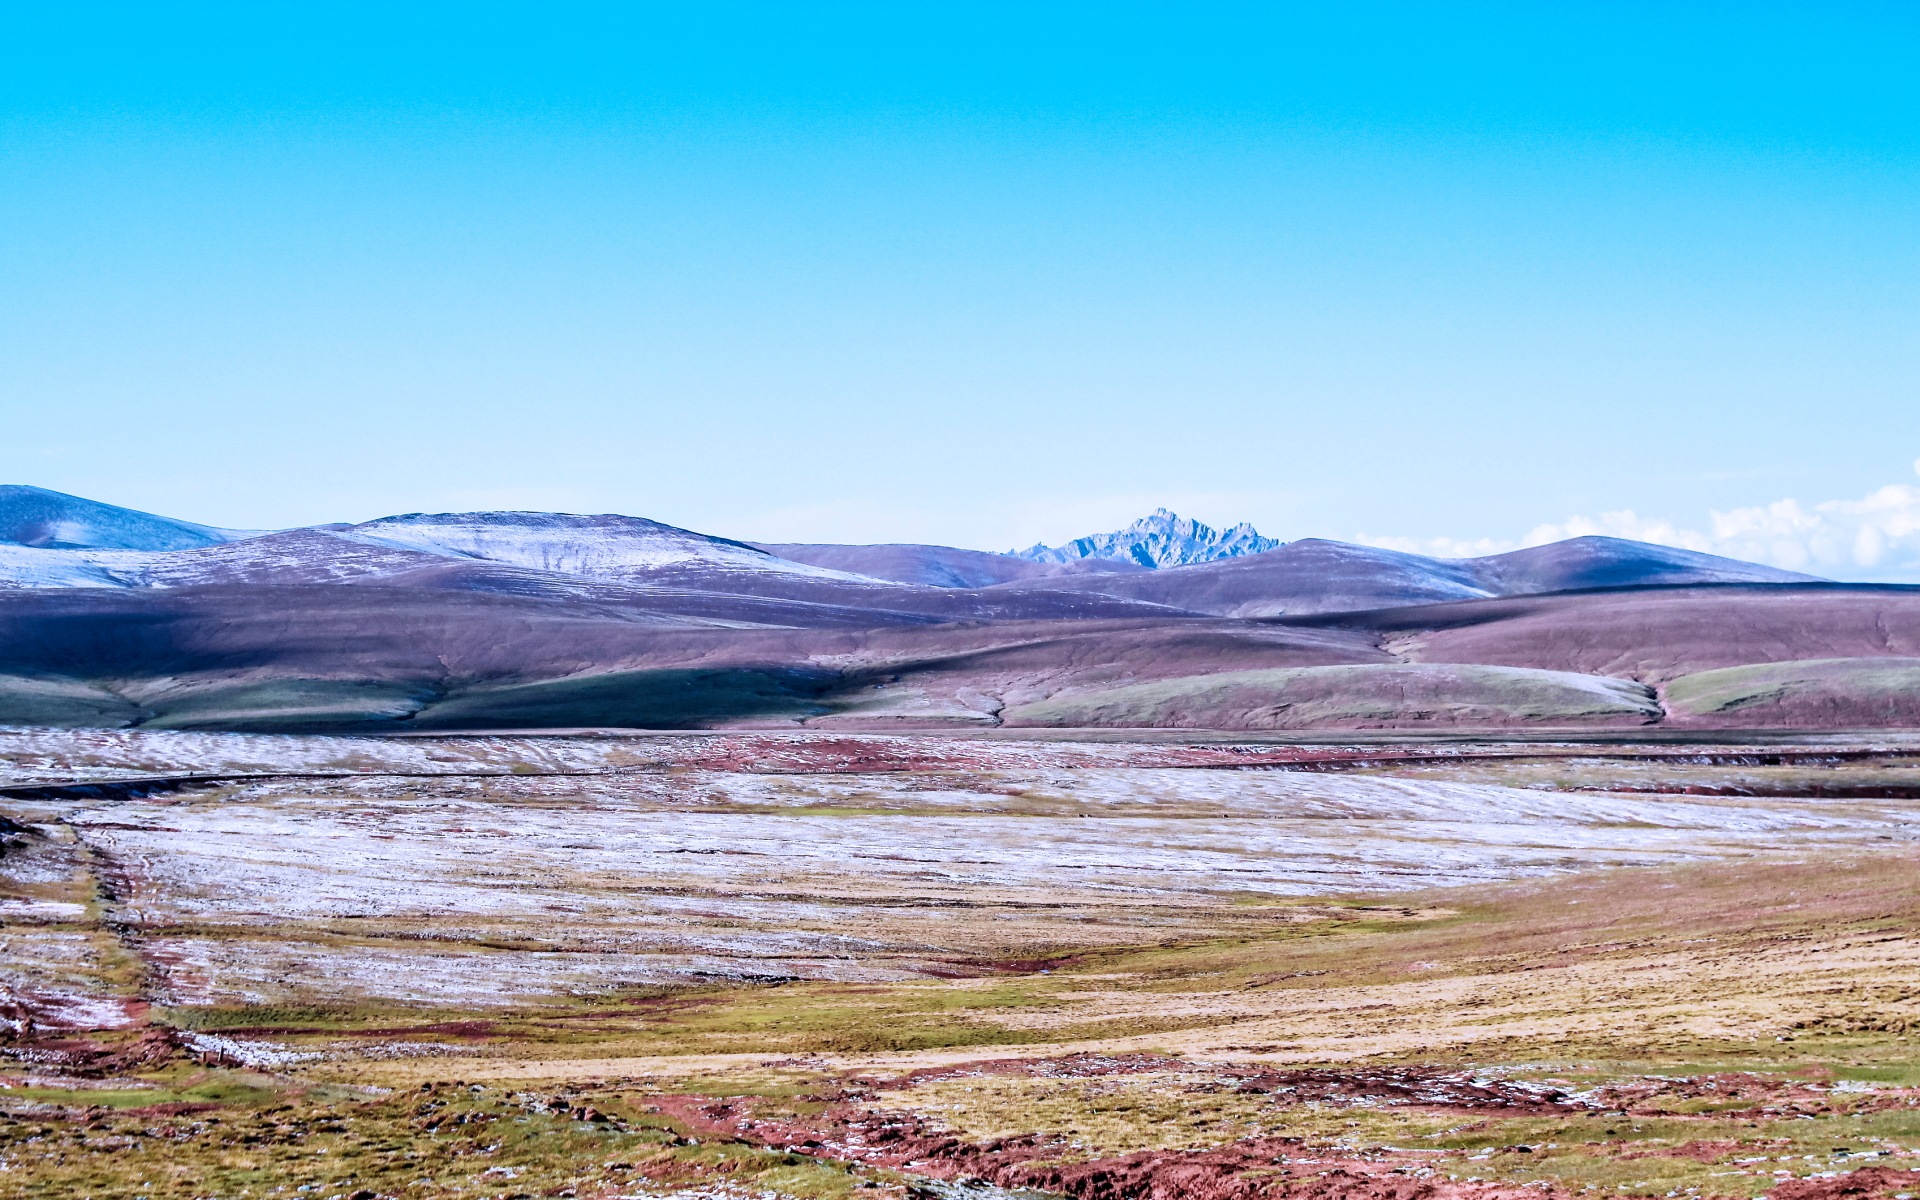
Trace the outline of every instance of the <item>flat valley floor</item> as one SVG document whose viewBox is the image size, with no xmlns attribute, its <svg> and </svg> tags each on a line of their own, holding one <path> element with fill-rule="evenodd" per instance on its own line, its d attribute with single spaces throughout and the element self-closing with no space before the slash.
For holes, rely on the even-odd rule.
<svg viewBox="0 0 1920 1200">
<path fill-rule="evenodd" d="M 1333 743 L 1230 735 L 581 734 L 360 738 L 14 729 L 0 742 L 0 1197 L 810 1197 L 874 1195 L 1149 1197 L 1626 1195 L 1814 1198 L 1920 1194 L 1920 739 L 1903 735 L 1351 738 Z"/>
</svg>

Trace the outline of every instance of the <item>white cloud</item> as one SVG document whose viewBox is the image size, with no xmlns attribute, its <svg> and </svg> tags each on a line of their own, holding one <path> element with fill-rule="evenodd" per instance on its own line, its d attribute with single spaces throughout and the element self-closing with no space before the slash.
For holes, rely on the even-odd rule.
<svg viewBox="0 0 1920 1200">
<path fill-rule="evenodd" d="M 1830 500 L 1809 505 L 1788 498 L 1764 505 L 1711 512 L 1704 528 L 1688 528 L 1665 518 L 1643 517 L 1630 509 L 1539 525 L 1518 541 L 1361 537 L 1366 544 L 1444 557 L 1473 557 L 1580 536 L 1607 535 L 1679 547 L 1841 579 L 1920 582 L 1920 486 L 1893 483 L 1853 500 Z M 1920 459 L 1913 466 L 1920 475 Z"/>
</svg>

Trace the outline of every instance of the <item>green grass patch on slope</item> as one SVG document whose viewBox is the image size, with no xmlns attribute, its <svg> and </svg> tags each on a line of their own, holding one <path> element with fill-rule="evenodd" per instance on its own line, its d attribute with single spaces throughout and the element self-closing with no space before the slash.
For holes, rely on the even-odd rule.
<svg viewBox="0 0 1920 1200">
<path fill-rule="evenodd" d="M 1067 695 L 1009 708 L 1001 714 L 1007 725 L 1058 727 L 1171 727 L 1237 729 L 1278 729 L 1353 726 L 1478 726 L 1508 724 L 1638 724 L 1659 718 L 1661 710 L 1650 689 L 1633 681 L 1528 668 L 1445 664 L 1383 664 L 1267 669 L 1192 676 Z"/>
<path fill-rule="evenodd" d="M 1789 661 L 1744 665 L 1694 673 L 1675 679 L 1665 686 L 1668 705 L 1678 715 L 1705 717 L 1737 714 L 1752 717 L 1770 714 L 1782 725 L 1827 711 L 1846 720 L 1870 722 L 1882 717 L 1886 723 L 1903 724 L 1920 708 L 1920 658 L 1850 658 Z"/>
</svg>

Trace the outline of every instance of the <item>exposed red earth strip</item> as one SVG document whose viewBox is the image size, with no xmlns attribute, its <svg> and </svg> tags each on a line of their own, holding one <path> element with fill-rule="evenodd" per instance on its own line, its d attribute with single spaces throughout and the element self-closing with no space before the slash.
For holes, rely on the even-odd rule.
<svg viewBox="0 0 1920 1200">
<path fill-rule="evenodd" d="M 1367 1200 L 1427 1200 L 1471 1196 L 1484 1200 L 1540 1194 L 1539 1190 L 1419 1178 L 1426 1156 L 1398 1153 L 1373 1156 L 1345 1155 L 1307 1148 L 1299 1138 L 1256 1138 L 1208 1150 L 1145 1151 L 1078 1162 L 1057 1161 L 1071 1147 L 1058 1136 L 1022 1135 L 974 1144 L 932 1128 L 911 1113 L 866 1111 L 840 1104 L 807 1123 L 753 1117 L 750 1105 L 695 1096 L 658 1097 L 659 1109 L 702 1135 L 734 1137 L 771 1148 L 894 1169 L 941 1180 L 973 1179 L 1010 1189 L 1035 1189 L 1087 1200 L 1258 1200 L 1274 1196 L 1363 1198 Z"/>
<path fill-rule="evenodd" d="M 1295 1137 L 1254 1137 L 1207 1149 L 1149 1150 L 1072 1161 L 1077 1147 L 1060 1135 L 1030 1133 L 971 1142 L 908 1111 L 866 1108 L 876 1092 L 907 1092 L 919 1084 L 966 1077 L 1007 1076 L 1071 1078 L 1173 1071 L 1211 1073 L 1221 1089 L 1285 1096 L 1290 1103 L 1384 1104 L 1412 1111 L 1510 1116 L 1637 1114 L 1676 1116 L 1651 1100 L 1700 1097 L 1752 1101 L 1751 1116 L 1831 1109 L 1831 1095 L 1818 1085 L 1736 1073 L 1681 1079 L 1653 1079 L 1576 1094 L 1552 1086 L 1478 1077 L 1473 1072 L 1422 1067 L 1268 1069 L 1252 1064 L 1198 1064 L 1158 1055 L 1084 1055 L 1050 1059 L 1002 1059 L 926 1069 L 888 1080 L 856 1080 L 822 1112 L 808 1118 L 758 1113 L 755 1099 L 675 1095 L 652 1098 L 658 1109 L 700 1136 L 734 1138 L 773 1149 L 898 1170 L 940 1180 L 980 1180 L 1003 1188 L 1043 1190 L 1083 1200 L 1262 1200 L 1275 1196 L 1377 1200 L 1497 1200 L 1508 1197 L 1569 1194 L 1545 1180 L 1525 1186 L 1445 1179 L 1433 1174 L 1439 1151 L 1360 1150 L 1309 1144 Z M 1865 1167 L 1829 1177 L 1784 1181 L 1771 1192 L 1775 1200 L 1825 1200 L 1920 1189 L 1920 1172 Z M 1739 1144 L 1693 1141 L 1677 1147 L 1624 1152 L 1620 1157 L 1687 1157 L 1710 1163 L 1738 1151 Z M 1849 1099 L 1850 1110 L 1920 1106 L 1920 1093 L 1899 1092 Z"/>
</svg>

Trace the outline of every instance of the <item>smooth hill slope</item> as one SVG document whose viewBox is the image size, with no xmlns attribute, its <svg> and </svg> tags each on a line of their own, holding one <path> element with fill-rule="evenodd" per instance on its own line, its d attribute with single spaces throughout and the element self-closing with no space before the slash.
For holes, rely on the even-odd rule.
<svg viewBox="0 0 1920 1200">
<path fill-rule="evenodd" d="M 1663 714 L 1652 689 L 1632 681 L 1528 668 L 1468 665 L 1380 664 L 1323 666 L 1233 671 L 1073 693 L 1006 709 L 1001 717 L 1010 726 L 1299 730 L 1324 729 L 1638 726 L 1658 720 Z"/>
<path fill-rule="evenodd" d="M 839 544 L 758 544 L 758 548 L 795 562 L 906 584 L 951 588 L 981 588 L 1014 581 L 1080 573 L 1117 573 L 1147 570 L 1132 562 L 1092 557 L 1070 563 L 1039 562 L 1011 555 L 918 544 L 843 545 Z"/>
<path fill-rule="evenodd" d="M 377 580 L 338 584 L 0 590 L 0 723 L 307 729 L 595 726 L 687 727 L 804 722 L 866 729 L 996 724 L 1328 729 L 1670 724 L 1686 727 L 1850 728 L 1920 726 L 1920 588 L 1758 585 L 1566 593 L 1270 621 L 1188 618 L 754 628 L 655 609 L 655 592 L 606 584 L 594 599 L 390 586 Z M 678 600 L 712 604 L 729 598 L 676 592 Z M 491 564 L 454 564 L 434 569 L 516 570 Z"/>
<path fill-rule="evenodd" d="M 1076 620 L 869 627 L 751 628 L 654 611 L 644 589 L 610 589 L 595 601 L 357 584 L 0 591 L 0 724 L 151 725 L 157 727 L 338 730 L 407 727 L 630 726 L 676 728 L 821 719 L 866 726 L 990 723 L 1006 697 L 1037 699 L 1070 689 L 1240 668 L 1384 661 L 1368 633 L 1185 619 L 1153 622 Z"/>
<path fill-rule="evenodd" d="M 647 578 L 671 569 L 703 569 L 716 574 L 773 572 L 797 576 L 846 580 L 849 575 L 783 559 L 752 546 L 640 518 L 612 514 L 588 515 L 509 511 L 442 514 L 411 514 L 384 518 L 352 526 L 348 532 L 368 540 L 449 557 L 478 559 L 556 573 L 619 581 Z"/>
<path fill-rule="evenodd" d="M 251 535 L 250 531 L 226 530 L 158 516 L 32 486 L 0 484 L 0 543 L 47 549 L 112 549 L 150 551 L 182 550 L 219 544 Z"/>
<path fill-rule="evenodd" d="M 1855 728 L 1920 726 L 1920 657 L 1869 657 L 1804 660 L 1753 664 L 1699 672 L 1674 679 L 1663 689 L 1670 717 L 1676 724 L 1721 728 Z"/>
<path fill-rule="evenodd" d="M 1299 619 L 1299 625 L 1373 632 L 1386 649 L 1417 662 L 1502 664 L 1623 677 L 1654 683 L 1720 667 L 1821 658 L 1920 657 L 1920 586 L 1809 584 L 1805 585 L 1724 585 L 1694 588 L 1629 589 L 1516 597 Z"/>
<path fill-rule="evenodd" d="M 1264 553 L 1195 565 L 1130 574 L 1059 577 L 1003 585 L 1003 590 L 1073 590 L 1146 601 L 1214 615 L 1253 617 L 1362 610 L 1490 596 L 1470 568 L 1458 563 L 1321 539 L 1303 539 Z"/>
<path fill-rule="evenodd" d="M 1147 573 L 1028 580 L 1003 586 L 1008 589 L 1076 590 L 1142 600 L 1215 615 L 1253 617 L 1362 611 L 1582 588 L 1819 582 L 1816 577 L 1699 553 L 1604 537 L 1584 537 L 1487 558 L 1448 560 L 1322 539 L 1302 539 L 1264 553 Z"/>
<path fill-rule="evenodd" d="M 1739 583 L 1822 583 L 1818 577 L 1704 553 L 1610 537 L 1585 536 L 1498 555 L 1464 561 L 1484 588 L 1494 594 L 1507 596 L 1579 589 Z"/>
</svg>

